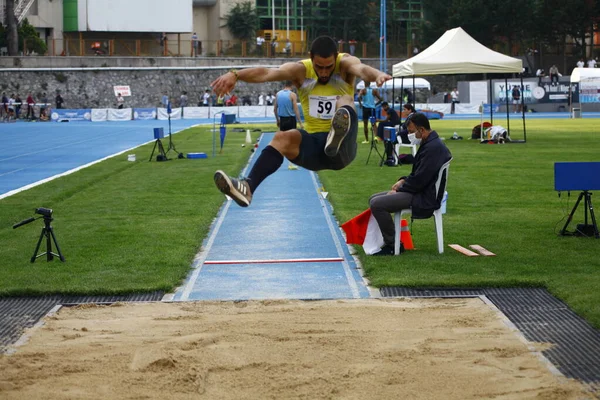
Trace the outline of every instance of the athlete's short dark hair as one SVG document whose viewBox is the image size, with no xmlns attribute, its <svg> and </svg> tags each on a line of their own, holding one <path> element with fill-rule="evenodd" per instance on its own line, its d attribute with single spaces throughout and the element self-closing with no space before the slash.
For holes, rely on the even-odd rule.
<svg viewBox="0 0 600 400">
<path fill-rule="evenodd" d="M 310 55 L 312 59 L 316 55 L 324 58 L 332 56 L 332 55 L 336 57 L 338 53 L 337 44 L 331 37 L 327 36 L 319 36 L 311 43 Z"/>
<path fill-rule="evenodd" d="M 410 115 L 406 122 L 406 125 L 408 125 L 408 122 L 412 122 L 416 127 L 422 127 L 428 130 L 430 130 L 430 124 L 428 119 L 426 115 L 422 113 L 417 112 Z"/>
</svg>

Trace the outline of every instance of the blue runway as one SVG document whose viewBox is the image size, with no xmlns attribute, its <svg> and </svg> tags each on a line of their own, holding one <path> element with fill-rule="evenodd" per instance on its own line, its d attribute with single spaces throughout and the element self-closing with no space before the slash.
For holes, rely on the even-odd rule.
<svg viewBox="0 0 600 400">
<path fill-rule="evenodd" d="M 250 208 L 241 208 L 228 199 L 221 210 L 201 253 L 197 256 L 192 273 L 186 282 L 173 297 L 173 301 L 200 300 L 301 299 L 369 298 L 369 292 L 347 247 L 332 213 L 331 207 L 319 191 L 320 186 L 316 173 L 300 168 L 293 170 L 289 169 L 287 159 L 277 172 L 264 181 L 257 191 Z M 247 168 L 251 168 L 259 152 L 269 143 L 273 134 L 264 134 Z"/>
</svg>

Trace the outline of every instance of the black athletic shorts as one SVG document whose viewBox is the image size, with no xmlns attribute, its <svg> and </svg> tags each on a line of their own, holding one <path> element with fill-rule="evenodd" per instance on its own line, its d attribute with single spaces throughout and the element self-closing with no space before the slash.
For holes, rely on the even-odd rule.
<svg viewBox="0 0 600 400">
<path fill-rule="evenodd" d="M 280 122 L 280 126 L 279 127 L 280 131 L 285 131 L 293 129 L 297 129 L 297 124 L 296 117 L 286 117 L 280 116 L 282 117 L 279 117 Z"/>
<path fill-rule="evenodd" d="M 349 108 L 351 119 L 351 126 L 349 132 L 340 146 L 338 154 L 334 157 L 328 157 L 324 151 L 325 146 L 329 132 L 322 132 L 310 134 L 304 130 L 299 130 L 302 136 L 302 140 L 298 157 L 291 161 L 295 164 L 312 171 L 316 171 L 328 169 L 333 170 L 338 170 L 342 169 L 351 163 L 356 156 L 357 148 L 357 142 L 358 120 L 355 109 Z"/>
<path fill-rule="evenodd" d="M 362 107 L 362 117 L 363 121 L 368 121 L 370 116 L 376 116 L 375 109 L 373 108 Z"/>
</svg>

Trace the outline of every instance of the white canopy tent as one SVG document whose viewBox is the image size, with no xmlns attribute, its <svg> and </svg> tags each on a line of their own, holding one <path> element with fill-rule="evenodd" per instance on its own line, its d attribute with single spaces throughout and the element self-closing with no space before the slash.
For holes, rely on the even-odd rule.
<svg viewBox="0 0 600 400">
<path fill-rule="evenodd" d="M 595 81 L 600 82 L 600 69 L 592 68 L 574 68 L 570 78 L 571 82 L 576 82 Z"/>
<path fill-rule="evenodd" d="M 479 74 L 483 73 L 490 74 L 521 74 L 523 70 L 522 60 L 504 55 L 488 48 L 478 42 L 460 27 L 458 27 L 447 31 L 433 44 L 415 56 L 393 66 L 392 77 L 412 77 L 426 75 L 471 74 Z M 522 114 L 525 142 L 526 138 L 524 106 Z M 508 105 L 508 96 L 507 101 L 507 120 L 509 133 L 510 131 L 510 123 Z M 522 106 L 524 101 L 524 96 L 521 96 Z M 521 88 L 523 82 L 521 76 Z M 493 123 L 493 113 L 491 119 Z"/>
<path fill-rule="evenodd" d="M 433 44 L 417 55 L 393 66 L 393 77 L 412 76 L 481 73 L 522 73 L 522 60 L 507 56 L 487 48 L 478 42 L 462 29 L 458 27 L 447 31 Z"/>
<path fill-rule="evenodd" d="M 403 79 L 399 78 L 395 78 L 387 81 L 380 87 L 383 89 L 390 89 L 394 88 L 399 90 L 403 82 L 404 88 L 410 87 L 414 87 L 417 89 L 426 89 L 430 90 L 431 87 L 429 82 L 423 78 L 405 78 Z M 364 81 L 361 80 L 356 86 L 357 89 L 364 89 Z M 371 81 L 370 87 L 377 88 L 376 83 Z"/>
<path fill-rule="evenodd" d="M 583 110 L 582 103 L 586 102 L 582 100 L 582 86 L 589 86 L 585 89 L 595 89 L 591 91 L 597 95 L 598 91 L 600 87 L 600 69 L 592 68 L 574 68 L 570 78 L 570 83 L 579 83 L 579 111 L 582 112 Z M 576 109 L 572 107 L 572 117 L 575 117 Z M 571 94 L 571 90 L 569 93 Z"/>
</svg>

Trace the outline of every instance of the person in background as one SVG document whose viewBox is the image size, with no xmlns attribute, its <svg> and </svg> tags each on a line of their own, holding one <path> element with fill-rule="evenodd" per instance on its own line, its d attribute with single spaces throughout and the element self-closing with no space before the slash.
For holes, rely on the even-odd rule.
<svg viewBox="0 0 600 400">
<path fill-rule="evenodd" d="M 301 129 L 305 129 L 302 123 L 297 103 L 297 96 L 292 90 L 292 81 L 285 81 L 283 89 L 276 94 L 274 102 L 274 111 L 277 121 L 277 125 L 280 131 L 286 131 L 292 129 L 297 129 L 297 124 L 299 124 Z"/>
<path fill-rule="evenodd" d="M 520 112 L 522 110 L 521 103 L 521 93 L 520 89 L 518 85 L 514 85 L 511 92 L 513 105 L 513 112 L 516 113 Z"/>
<path fill-rule="evenodd" d="M 536 71 L 536 75 L 538 78 L 538 86 L 542 86 L 542 81 L 545 76 L 545 72 L 544 69 L 540 68 Z"/>
<path fill-rule="evenodd" d="M 182 91 L 182 94 L 180 95 L 179 104 L 180 107 L 186 107 L 188 104 L 188 98 L 187 93 L 186 91 Z"/>
<path fill-rule="evenodd" d="M 583 68 L 585 67 L 585 63 L 583 58 L 580 58 L 578 62 L 576 64 L 577 68 Z"/>
<path fill-rule="evenodd" d="M 47 95 L 44 91 L 40 100 L 41 101 L 40 108 L 40 119 L 47 120 L 47 107 L 49 106 L 48 101 Z"/>
<path fill-rule="evenodd" d="M 375 117 L 376 109 L 375 102 L 374 98 L 377 97 L 379 103 L 382 99 L 377 89 L 370 88 L 370 82 L 364 80 L 364 88 L 360 90 L 358 97 L 358 102 L 360 107 L 362 107 L 362 115 L 365 139 L 361 144 L 365 144 L 369 143 L 368 123 L 371 116 Z"/>
<path fill-rule="evenodd" d="M 14 101 L 13 102 L 15 107 L 14 112 L 15 110 L 14 115 L 15 119 L 19 119 L 21 115 L 21 109 L 23 105 L 23 102 L 19 94 L 17 93 L 15 96 L 13 93 L 12 97 Z"/>
<path fill-rule="evenodd" d="M 397 112 L 389 106 L 389 103 L 384 101 L 381 105 L 383 109 L 387 114 L 385 119 L 377 119 L 378 124 L 377 131 L 377 135 L 380 139 L 384 140 L 384 127 L 394 127 L 400 124 L 400 120 Z"/>
<path fill-rule="evenodd" d="M 8 116 L 8 98 L 5 92 L 3 92 L 2 95 L 0 107 L 0 116 L 2 119 L 6 119 Z"/>
<path fill-rule="evenodd" d="M 117 109 L 123 109 L 124 105 L 124 99 L 120 92 L 119 94 L 118 92 L 117 97 Z"/>
<path fill-rule="evenodd" d="M 35 115 L 34 111 L 35 101 L 33 97 L 32 92 L 29 92 L 26 100 L 27 106 L 27 112 L 26 117 L 29 121 L 35 119 Z"/>
<path fill-rule="evenodd" d="M 441 199 L 438 199 L 435 187 L 438 173 L 441 167 L 452 158 L 451 153 L 435 131 L 431 129 L 428 118 L 423 113 L 415 113 L 406 121 L 409 132 L 414 133 L 415 137 L 421 140 L 421 145 L 416 154 L 411 173 L 407 176 L 400 177 L 392 186 L 391 190 L 374 194 L 369 198 L 369 205 L 373 216 L 376 220 L 384 240 L 384 245 L 381 250 L 373 255 L 378 256 L 394 255 L 395 234 L 397 234 L 391 214 L 411 207 L 414 216 L 427 217 L 440 207 Z"/>
<path fill-rule="evenodd" d="M 198 55 L 198 47 L 199 43 L 197 34 L 194 31 L 191 37 L 192 47 L 192 57 L 197 57 Z"/>
<path fill-rule="evenodd" d="M 587 63 L 588 68 L 595 68 L 597 63 L 595 59 L 592 57 L 591 56 Z"/>
<path fill-rule="evenodd" d="M 274 95 L 270 92 L 269 91 L 265 99 L 268 106 L 272 106 L 274 102 Z"/>
<path fill-rule="evenodd" d="M 161 99 L 161 105 L 165 108 L 167 108 L 169 104 L 169 97 L 167 91 L 164 91 L 162 96 Z"/>
<path fill-rule="evenodd" d="M 556 65 L 552 65 L 549 70 L 549 73 L 551 81 L 551 85 L 558 85 L 559 81 L 559 76 L 561 75 Z"/>
<path fill-rule="evenodd" d="M 263 56 L 263 45 L 265 41 L 264 37 L 263 37 L 259 35 L 259 36 L 256 37 L 256 55 L 260 57 Z"/>
<path fill-rule="evenodd" d="M 356 47 L 357 41 L 353 39 L 352 39 L 348 41 L 349 45 L 349 49 L 350 55 L 354 56 L 355 54 Z"/>
<path fill-rule="evenodd" d="M 55 97 L 56 108 L 58 109 L 62 109 L 63 107 L 64 101 L 60 93 L 61 92 L 57 92 L 56 99 Z"/>
<path fill-rule="evenodd" d="M 202 96 L 201 105 L 204 107 L 209 107 L 211 97 L 210 90 L 207 89 L 203 95 Z"/>
<path fill-rule="evenodd" d="M 263 93 L 260 93 L 258 97 L 258 105 L 261 106 L 265 105 L 265 97 Z"/>
<path fill-rule="evenodd" d="M 454 114 L 455 112 L 455 104 L 460 102 L 459 99 L 459 92 L 457 88 L 455 88 L 451 91 L 450 96 L 451 94 L 451 114 Z"/>
</svg>

